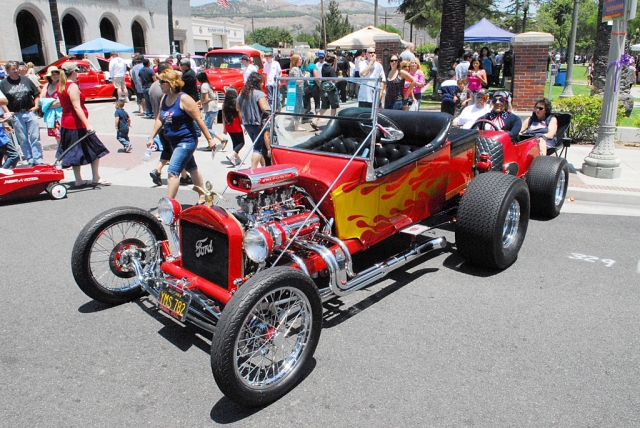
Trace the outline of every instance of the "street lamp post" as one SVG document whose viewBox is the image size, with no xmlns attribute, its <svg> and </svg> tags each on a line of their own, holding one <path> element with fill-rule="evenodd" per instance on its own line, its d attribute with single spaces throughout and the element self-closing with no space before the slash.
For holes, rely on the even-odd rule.
<svg viewBox="0 0 640 428">
<path fill-rule="evenodd" d="M 598 131 L 597 139 L 593 149 L 585 159 L 582 168 L 583 174 L 592 177 L 610 179 L 621 177 L 621 162 L 615 152 L 615 136 L 618 99 L 618 93 L 613 88 L 618 85 L 620 74 L 615 72 L 615 68 L 611 67 L 607 72 L 604 91 L 602 111 Z M 623 19 L 613 21 L 609 54 L 609 59 L 619 59 L 623 51 L 627 25 L 627 21 Z"/>
<path fill-rule="evenodd" d="M 570 39 L 568 48 L 567 59 L 567 67 L 565 85 L 563 91 L 560 95 L 561 98 L 565 97 L 569 97 L 573 96 L 572 87 L 572 76 L 573 66 L 575 55 L 575 44 L 578 21 L 578 10 L 579 0 L 574 0 L 574 6 L 572 16 L 572 23 Z"/>
</svg>

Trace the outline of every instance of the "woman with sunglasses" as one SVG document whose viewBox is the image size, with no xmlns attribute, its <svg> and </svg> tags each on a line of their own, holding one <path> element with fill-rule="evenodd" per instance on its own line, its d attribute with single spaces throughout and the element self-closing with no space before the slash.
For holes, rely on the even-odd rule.
<svg viewBox="0 0 640 428">
<path fill-rule="evenodd" d="M 198 138 L 195 127 L 197 125 L 205 136 L 209 147 L 215 148 L 216 144 L 214 140 L 201 117 L 200 111 L 196 102 L 182 91 L 184 83 L 178 73 L 169 67 L 158 75 L 163 97 L 147 145 L 150 149 L 155 137 L 162 127 L 165 139 L 169 141 L 172 151 L 168 169 L 167 188 L 167 197 L 175 198 L 179 188 L 181 171 L 185 170 L 190 174 L 193 184 L 203 189 L 203 179 L 193 156 L 197 146 Z M 204 195 L 199 196 L 198 204 L 204 203 Z"/>
<path fill-rule="evenodd" d="M 551 114 L 551 102 L 546 98 L 542 98 L 536 102 L 532 115 L 524 121 L 520 134 L 530 134 L 538 137 L 540 148 L 540 153 L 546 156 L 548 149 L 556 148 L 556 136 L 558 125 L 557 118 Z"/>
<path fill-rule="evenodd" d="M 420 67 L 419 60 L 415 58 L 410 61 L 409 72 L 416 82 L 413 88 L 413 94 L 414 102 L 417 102 L 417 110 L 419 112 L 422 95 L 422 90 L 425 85 L 425 77 Z"/>
<path fill-rule="evenodd" d="M 60 143 L 60 122 L 62 115 L 62 108 L 58 99 L 59 97 L 60 68 L 53 66 L 49 67 L 45 76 L 47 82 L 42 88 L 40 95 L 40 104 L 45 118 L 43 118 L 47 128 L 47 135 L 55 138 L 58 144 Z"/>
<path fill-rule="evenodd" d="M 88 119 L 89 115 L 84 103 L 86 97 L 79 89 L 77 82 L 77 70 L 75 62 L 66 62 L 61 67 L 58 99 L 62 108 L 60 142 L 56 155 L 56 159 L 75 142 L 94 130 Z M 65 155 L 61 162 L 63 168 L 72 167 L 75 179 L 74 188 L 84 187 L 90 184 L 94 186 L 110 186 L 110 182 L 101 179 L 99 172 L 99 166 L 100 158 L 108 154 L 108 150 L 94 133 L 85 138 Z M 82 179 L 81 166 L 91 164 L 93 180 L 89 182 Z"/>
<path fill-rule="evenodd" d="M 488 87 L 488 83 L 486 71 L 483 69 L 482 62 L 477 58 L 472 60 L 471 65 L 468 71 L 468 88 L 474 96 L 474 101 L 477 92 L 484 87 Z"/>
<path fill-rule="evenodd" d="M 384 103 L 384 108 L 389 109 L 402 110 L 406 99 L 412 96 L 413 87 L 415 86 L 415 79 L 409 74 L 408 69 L 402 70 L 399 66 L 399 59 L 397 55 L 393 55 L 390 59 L 390 66 L 391 66 L 386 79 L 386 91 Z M 405 80 L 411 82 L 405 91 Z"/>
</svg>

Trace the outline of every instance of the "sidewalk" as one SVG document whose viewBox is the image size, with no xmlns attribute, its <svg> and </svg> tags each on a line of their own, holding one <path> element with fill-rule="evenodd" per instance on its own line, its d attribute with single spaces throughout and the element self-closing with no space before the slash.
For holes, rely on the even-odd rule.
<svg viewBox="0 0 640 428">
<path fill-rule="evenodd" d="M 593 148 L 593 145 L 574 145 L 569 148 L 567 155 L 570 169 L 568 196 L 576 201 L 595 202 L 624 205 L 640 205 L 640 148 L 623 147 L 617 146 L 615 152 L 621 162 L 621 177 L 614 179 L 599 179 L 586 176 L 581 172 L 582 164 Z M 148 163 L 143 163 L 142 159 L 146 143 L 146 132 L 150 131 L 153 121 L 147 121 L 133 116 L 134 126 L 130 137 L 133 144 L 133 152 L 128 154 L 121 152 L 122 147 L 117 141 L 113 132 L 112 117 L 110 113 L 105 117 L 105 125 L 97 124 L 96 129 L 99 137 L 112 153 L 101 160 L 101 176 L 115 185 L 120 185 L 155 188 L 148 173 L 156 166 L 160 153 L 154 152 Z M 211 181 L 215 190 L 221 193 L 226 187 L 227 173 L 233 169 L 225 157 L 233 152 L 230 142 L 224 152 L 218 152 L 213 160 L 210 152 L 196 151 L 195 158 L 204 179 Z M 47 136 L 45 129 L 41 129 L 42 144 L 52 148 L 44 151 L 45 163 L 53 163 L 55 140 Z M 89 107 L 95 111 L 111 108 L 111 104 L 94 104 Z M 245 146 L 240 154 L 242 159 L 249 152 L 251 144 L 247 136 Z M 85 166 L 83 170 L 83 179 L 91 179 L 90 166 Z M 66 181 L 73 181 L 73 172 L 65 170 Z M 227 191 L 226 197 L 232 200 L 237 193 Z M 222 132 L 222 126 L 218 124 L 213 126 L 216 132 Z M 166 166 L 161 177 L 166 185 Z M 251 161 L 247 159 L 242 167 L 247 168 Z M 200 138 L 200 148 L 204 148 L 206 143 Z"/>
<path fill-rule="evenodd" d="M 615 152 L 621 162 L 621 177 L 613 179 L 603 179 L 586 176 L 582 172 L 582 164 L 593 148 L 593 145 L 572 145 L 568 150 L 567 154 L 570 170 L 568 197 L 580 201 L 598 202 L 615 204 L 640 205 L 640 148 L 616 147 Z"/>
</svg>

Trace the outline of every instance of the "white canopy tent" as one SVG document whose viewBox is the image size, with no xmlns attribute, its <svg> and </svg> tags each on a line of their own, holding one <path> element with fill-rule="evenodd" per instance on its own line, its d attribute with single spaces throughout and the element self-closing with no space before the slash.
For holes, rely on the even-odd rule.
<svg viewBox="0 0 640 428">
<path fill-rule="evenodd" d="M 403 40 L 395 33 L 390 33 L 373 26 L 368 26 L 347 35 L 339 39 L 327 44 L 328 49 L 334 49 L 337 47 L 348 50 L 355 49 L 365 49 L 375 45 L 374 36 L 379 35 L 396 35 L 401 45 L 405 46 L 409 44 L 409 42 Z"/>
<path fill-rule="evenodd" d="M 631 51 L 640 51 L 640 44 L 633 44 L 635 45 L 631 45 L 630 48 Z"/>
</svg>

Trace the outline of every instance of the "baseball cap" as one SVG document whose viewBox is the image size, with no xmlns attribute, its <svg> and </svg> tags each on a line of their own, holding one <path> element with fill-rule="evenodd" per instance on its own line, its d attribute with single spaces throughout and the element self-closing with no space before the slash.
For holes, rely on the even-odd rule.
<svg viewBox="0 0 640 428">
<path fill-rule="evenodd" d="M 243 56 L 239 59 L 242 61 L 246 61 L 244 60 L 248 61 L 250 60 L 248 56 L 246 55 L 241 55 Z"/>
<path fill-rule="evenodd" d="M 316 52 L 316 56 L 319 58 L 324 58 L 325 56 L 325 54 L 323 50 L 320 50 Z"/>
<path fill-rule="evenodd" d="M 77 66 L 76 63 L 70 62 L 65 62 L 61 67 L 62 70 L 67 74 L 71 74 L 72 72 L 77 70 Z"/>
</svg>

